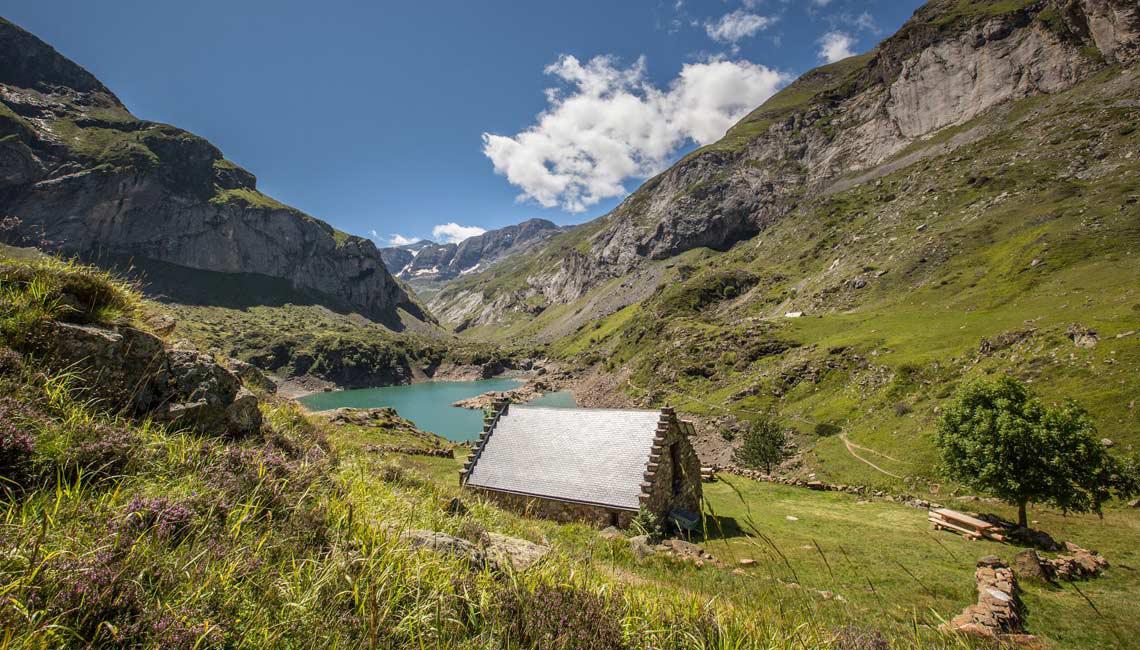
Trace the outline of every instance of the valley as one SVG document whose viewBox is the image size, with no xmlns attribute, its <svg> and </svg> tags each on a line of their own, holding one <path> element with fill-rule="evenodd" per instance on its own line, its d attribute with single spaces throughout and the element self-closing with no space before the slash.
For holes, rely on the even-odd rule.
<svg viewBox="0 0 1140 650">
<path fill-rule="evenodd" d="M 1130 0 L 931 0 L 873 50 L 819 66 L 787 84 L 712 142 L 682 155 L 598 218 L 568 227 L 537 217 L 456 241 L 400 240 L 381 247 L 260 192 L 256 177 L 188 130 L 137 118 L 103 82 L 22 28 L 0 18 L 0 564 L 0 647 L 837 648 L 1132 648 L 1137 624 L 1140 438 L 1140 9 Z M 643 507 L 626 530 L 553 520 L 488 499 L 463 484 L 506 408 L 487 394 L 477 409 L 452 403 L 525 384 L 545 394 L 531 406 L 673 412 L 695 427 L 687 438 L 706 477 L 699 513 L 668 513 L 676 527 Z M 1011 381 L 1037 398 L 1019 412 L 976 420 L 1023 442 L 1059 430 L 1073 439 L 1013 469 L 984 467 L 987 482 L 953 471 L 946 438 L 971 389 Z M 1009 566 L 1018 579 L 998 592 L 1018 606 L 1019 624 L 965 629 L 955 617 L 988 599 L 980 575 Z M 926 511 L 942 507 L 973 513 L 1005 531 L 1004 543 L 929 528 Z M 1044 566 L 1093 550 L 1106 564 L 1079 576 L 1034 575 L 1024 563 L 1031 548 Z M 654 447 L 645 476 L 681 466 Z M 777 436 L 763 463 L 748 454 L 759 433 Z M 1066 458 L 1109 458 L 1087 479 Z M 1011 501 L 1003 483 L 1033 483 L 1036 490 Z M 567 465 L 582 462 L 568 437 Z"/>
</svg>

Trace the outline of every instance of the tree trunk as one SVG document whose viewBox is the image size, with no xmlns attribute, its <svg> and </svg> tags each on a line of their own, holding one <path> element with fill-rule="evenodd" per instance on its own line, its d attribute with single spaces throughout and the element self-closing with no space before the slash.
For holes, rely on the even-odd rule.
<svg viewBox="0 0 1140 650">
<path fill-rule="evenodd" d="M 1027 511 L 1027 502 L 1023 500 L 1024 501 L 1019 502 L 1018 509 L 1018 526 L 1021 528 L 1028 528 Z"/>
</svg>

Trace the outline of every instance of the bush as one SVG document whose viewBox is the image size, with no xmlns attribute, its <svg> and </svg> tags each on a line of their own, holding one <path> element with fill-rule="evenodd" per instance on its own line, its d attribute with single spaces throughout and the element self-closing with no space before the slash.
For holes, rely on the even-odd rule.
<svg viewBox="0 0 1140 650">
<path fill-rule="evenodd" d="M 189 529 L 195 518 L 195 511 L 191 504 L 173 501 L 164 497 L 147 498 L 135 495 L 113 527 L 117 532 L 135 535 L 151 531 L 158 539 L 174 541 L 180 540 Z"/>
<path fill-rule="evenodd" d="M 815 435 L 822 437 L 828 437 L 839 434 L 842 430 L 840 426 L 832 423 L 820 422 L 815 425 L 814 431 Z"/>
<path fill-rule="evenodd" d="M 567 585 L 550 586 L 541 584 L 531 593 L 508 590 L 501 593 L 498 602 L 503 620 L 508 621 L 508 639 L 523 648 L 546 650 L 619 650 L 627 647 L 623 639 L 619 613 L 607 598 Z"/>
<path fill-rule="evenodd" d="M 102 424 L 92 424 L 78 434 L 71 447 L 64 452 L 63 464 L 69 472 L 81 471 L 89 476 L 107 478 L 122 475 L 142 456 L 142 443 L 133 432 L 124 428 Z"/>
<path fill-rule="evenodd" d="M 747 467 L 764 469 L 766 473 L 771 473 L 772 466 L 781 463 L 787 456 L 787 437 L 783 428 L 772 418 L 765 416 L 750 424 L 743 437 L 743 445 L 734 452 L 734 460 Z"/>
<path fill-rule="evenodd" d="M 638 513 L 631 521 L 631 529 L 639 535 L 647 535 L 652 542 L 657 542 L 664 538 L 664 531 L 663 524 L 658 516 L 654 513 L 645 509 L 641 509 Z"/>
</svg>

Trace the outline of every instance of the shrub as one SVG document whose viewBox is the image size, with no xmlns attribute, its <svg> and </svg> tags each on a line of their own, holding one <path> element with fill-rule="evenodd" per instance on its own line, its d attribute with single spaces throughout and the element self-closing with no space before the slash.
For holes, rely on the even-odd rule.
<svg viewBox="0 0 1140 650">
<path fill-rule="evenodd" d="M 109 551 L 101 551 L 92 556 L 54 562 L 51 573 L 56 590 L 49 600 L 49 609 L 92 647 L 121 647 L 134 645 L 143 640 L 145 629 L 142 620 L 146 607 L 142 590 L 120 556 Z"/>
<path fill-rule="evenodd" d="M 765 416 L 750 424 L 744 435 L 742 446 L 735 451 L 734 460 L 743 465 L 753 468 L 764 468 L 766 473 L 771 473 L 772 466 L 781 463 L 787 456 L 787 437 L 783 428 L 772 418 Z"/>
<path fill-rule="evenodd" d="M 91 424 L 76 434 L 70 447 L 64 451 L 62 462 L 65 469 L 70 473 L 81 471 L 91 477 L 106 478 L 123 475 L 142 457 L 142 443 L 133 432 L 125 428 L 103 424 Z"/>
<path fill-rule="evenodd" d="M 151 532 L 160 539 L 176 541 L 182 538 L 189 529 L 195 517 L 195 511 L 189 503 L 176 502 L 164 497 L 154 497 L 150 498 L 135 496 L 129 504 L 113 527 L 116 532 L 132 534 Z"/>
<path fill-rule="evenodd" d="M 497 601 L 503 620 L 508 622 L 508 638 L 520 647 L 545 650 L 619 650 L 627 647 L 623 639 L 619 612 L 606 598 L 569 585 L 552 586 L 541 584 L 531 593 L 509 590 L 502 591 Z"/>
<path fill-rule="evenodd" d="M 14 351 L 0 346 L 0 376 L 16 376 L 23 368 L 22 357 Z"/>
<path fill-rule="evenodd" d="M 653 543 L 659 541 L 664 537 L 664 532 L 663 523 L 656 514 L 643 508 L 638 513 L 631 521 L 631 529 L 639 535 L 647 535 Z"/>
<path fill-rule="evenodd" d="M 840 426 L 832 423 L 820 422 L 815 425 L 814 429 L 815 435 L 822 437 L 828 437 L 839 434 L 842 430 Z"/>
</svg>

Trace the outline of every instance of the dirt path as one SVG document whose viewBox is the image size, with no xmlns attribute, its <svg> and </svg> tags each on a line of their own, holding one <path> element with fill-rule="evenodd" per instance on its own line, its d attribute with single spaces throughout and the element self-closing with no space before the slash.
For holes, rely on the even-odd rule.
<svg viewBox="0 0 1140 650">
<path fill-rule="evenodd" d="M 878 454 L 887 458 L 891 458 L 890 457 L 870 449 L 858 445 L 851 442 L 845 433 L 839 435 L 847 450 L 853 457 L 883 474 L 902 480 L 904 477 L 886 470 L 859 455 L 855 451 L 855 447 L 863 450 Z"/>
</svg>

